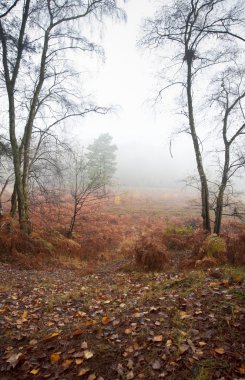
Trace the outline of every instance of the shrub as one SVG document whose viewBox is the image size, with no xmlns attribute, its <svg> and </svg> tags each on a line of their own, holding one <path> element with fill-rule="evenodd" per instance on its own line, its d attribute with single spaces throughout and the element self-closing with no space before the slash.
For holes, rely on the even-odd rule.
<svg viewBox="0 0 245 380">
<path fill-rule="evenodd" d="M 204 242 L 202 249 L 205 255 L 206 256 L 210 258 L 221 258 L 226 255 L 227 250 L 226 249 L 226 245 L 225 241 L 222 237 L 215 235 L 217 234 L 211 234 L 213 235 L 209 235 Z"/>
<path fill-rule="evenodd" d="M 166 269 L 169 263 L 169 258 L 166 247 L 161 241 L 161 239 L 156 237 L 152 235 L 142 236 L 137 242 L 135 246 L 135 258 L 136 264 L 146 270 L 153 271 L 158 271 Z"/>
<path fill-rule="evenodd" d="M 192 226 L 188 225 L 190 226 L 180 226 L 182 227 L 174 226 L 167 226 L 164 230 L 165 233 L 168 234 L 186 235 L 192 234 L 193 230 Z"/>
<path fill-rule="evenodd" d="M 233 237 L 229 237 L 227 240 L 227 253 L 228 259 L 232 264 L 239 265 L 245 265 L 245 230 L 238 235 L 239 236 Z"/>
</svg>

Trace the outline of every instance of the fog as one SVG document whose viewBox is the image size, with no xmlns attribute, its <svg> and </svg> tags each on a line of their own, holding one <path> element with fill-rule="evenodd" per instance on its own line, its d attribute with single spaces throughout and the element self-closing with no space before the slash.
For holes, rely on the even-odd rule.
<svg viewBox="0 0 245 380">
<path fill-rule="evenodd" d="M 118 166 L 115 181 L 119 184 L 129 186 L 158 187 L 171 188 L 183 188 L 182 179 L 192 174 L 195 167 L 193 150 L 190 138 L 184 135 L 176 137 L 172 142 L 172 158 L 169 149 L 170 140 L 173 133 L 181 125 L 182 121 L 176 114 L 176 106 L 175 97 L 177 93 L 170 92 L 165 95 L 162 103 L 154 106 L 151 100 L 159 83 L 154 75 L 155 65 L 154 53 L 152 56 L 136 46 L 141 24 L 144 18 L 150 15 L 154 9 L 152 2 L 145 0 L 138 1 L 132 0 L 125 5 L 128 19 L 126 23 L 107 20 L 106 25 L 103 29 L 101 43 L 105 50 L 106 60 L 104 64 L 97 60 L 90 59 L 86 67 L 86 61 L 81 64 L 84 70 L 90 75 L 86 85 L 86 91 L 92 93 L 98 104 L 103 106 L 114 105 L 115 111 L 106 115 L 91 115 L 70 125 L 76 141 L 80 141 L 81 145 L 86 146 L 102 133 L 109 132 L 118 148 L 117 156 Z"/>
</svg>

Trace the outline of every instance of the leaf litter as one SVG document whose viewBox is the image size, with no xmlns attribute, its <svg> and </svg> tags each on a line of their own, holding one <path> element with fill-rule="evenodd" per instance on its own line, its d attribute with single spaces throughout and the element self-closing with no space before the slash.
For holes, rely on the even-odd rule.
<svg viewBox="0 0 245 380">
<path fill-rule="evenodd" d="M 43 271 L 21 271 L 4 264 L 0 270 L 0 377 L 6 379 L 74 379 L 79 378 L 88 380 L 131 379 L 198 379 L 199 374 L 208 373 L 208 379 L 240 379 L 245 373 L 245 345 L 244 341 L 245 303 L 243 298 L 236 295 L 244 292 L 244 281 L 228 283 L 226 273 L 222 268 L 218 269 L 220 279 L 214 285 L 209 271 L 204 272 L 174 273 L 152 273 L 113 271 L 96 273 L 89 276 L 82 276 L 78 271 L 58 270 L 52 273 Z M 188 287 L 179 286 L 184 280 Z"/>
</svg>

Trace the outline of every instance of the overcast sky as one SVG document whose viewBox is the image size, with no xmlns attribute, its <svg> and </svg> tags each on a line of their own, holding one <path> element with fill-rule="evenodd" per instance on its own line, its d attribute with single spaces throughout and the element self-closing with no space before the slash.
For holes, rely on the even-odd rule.
<svg viewBox="0 0 245 380">
<path fill-rule="evenodd" d="M 171 158 L 169 151 L 169 138 L 179 122 L 175 115 L 174 102 L 169 101 L 168 93 L 163 103 L 157 107 L 157 111 L 149 104 L 149 100 L 153 95 L 157 84 L 154 74 L 154 57 L 136 47 L 136 41 L 139 36 L 140 26 L 144 18 L 153 14 L 153 4 L 148 0 L 132 0 L 123 6 L 127 13 L 127 22 L 114 22 L 108 19 L 103 30 L 101 42 L 105 50 L 106 60 L 104 64 L 97 59 L 89 62 L 90 71 L 85 89 L 94 94 L 96 100 L 99 105 L 115 105 L 119 106 L 116 113 L 103 116 L 92 116 L 82 120 L 73 130 L 80 141 L 85 146 L 101 133 L 108 132 L 112 135 L 118 147 L 118 180 L 121 184 L 170 187 L 183 186 L 180 182 L 185 176 L 192 174 L 195 164 L 193 160 L 191 140 L 186 136 L 175 140 L 172 150 L 173 158 Z"/>
</svg>

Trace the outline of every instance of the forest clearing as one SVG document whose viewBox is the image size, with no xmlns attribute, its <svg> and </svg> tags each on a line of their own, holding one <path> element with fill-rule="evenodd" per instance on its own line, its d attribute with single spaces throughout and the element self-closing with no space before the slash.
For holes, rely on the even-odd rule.
<svg viewBox="0 0 245 380">
<path fill-rule="evenodd" d="M 0 379 L 7 379 L 101 379 L 205 379 L 243 379 L 245 374 L 244 357 L 245 280 L 244 263 L 244 225 L 230 219 L 221 238 L 225 241 L 226 249 L 214 250 L 209 258 L 202 249 L 205 245 L 205 237 L 199 226 L 202 220 L 191 216 L 189 204 L 180 204 L 177 197 L 157 199 L 134 192 L 104 200 L 98 211 L 85 214 L 79 221 L 78 230 L 72 240 L 60 235 L 61 243 L 55 247 L 59 224 L 50 211 L 41 218 L 45 221 L 42 228 L 34 218 L 38 230 L 43 232 L 43 236 L 34 231 L 28 242 L 20 244 L 20 239 L 16 238 L 18 226 L 12 226 L 13 230 L 7 234 L 12 239 L 12 257 L 10 251 L 4 256 L 3 245 L 6 240 L 6 233 L 1 235 L 1 260 L 6 262 L 0 268 Z M 149 255 L 144 261 L 142 257 L 142 242 Z M 85 236 L 93 235 L 94 239 L 83 240 L 85 226 L 87 228 Z"/>
<path fill-rule="evenodd" d="M 244 193 L 245 145 L 245 0 L 0 0 L 0 380 L 46 379 L 55 380 L 245 380 L 245 202 Z"/>
</svg>

